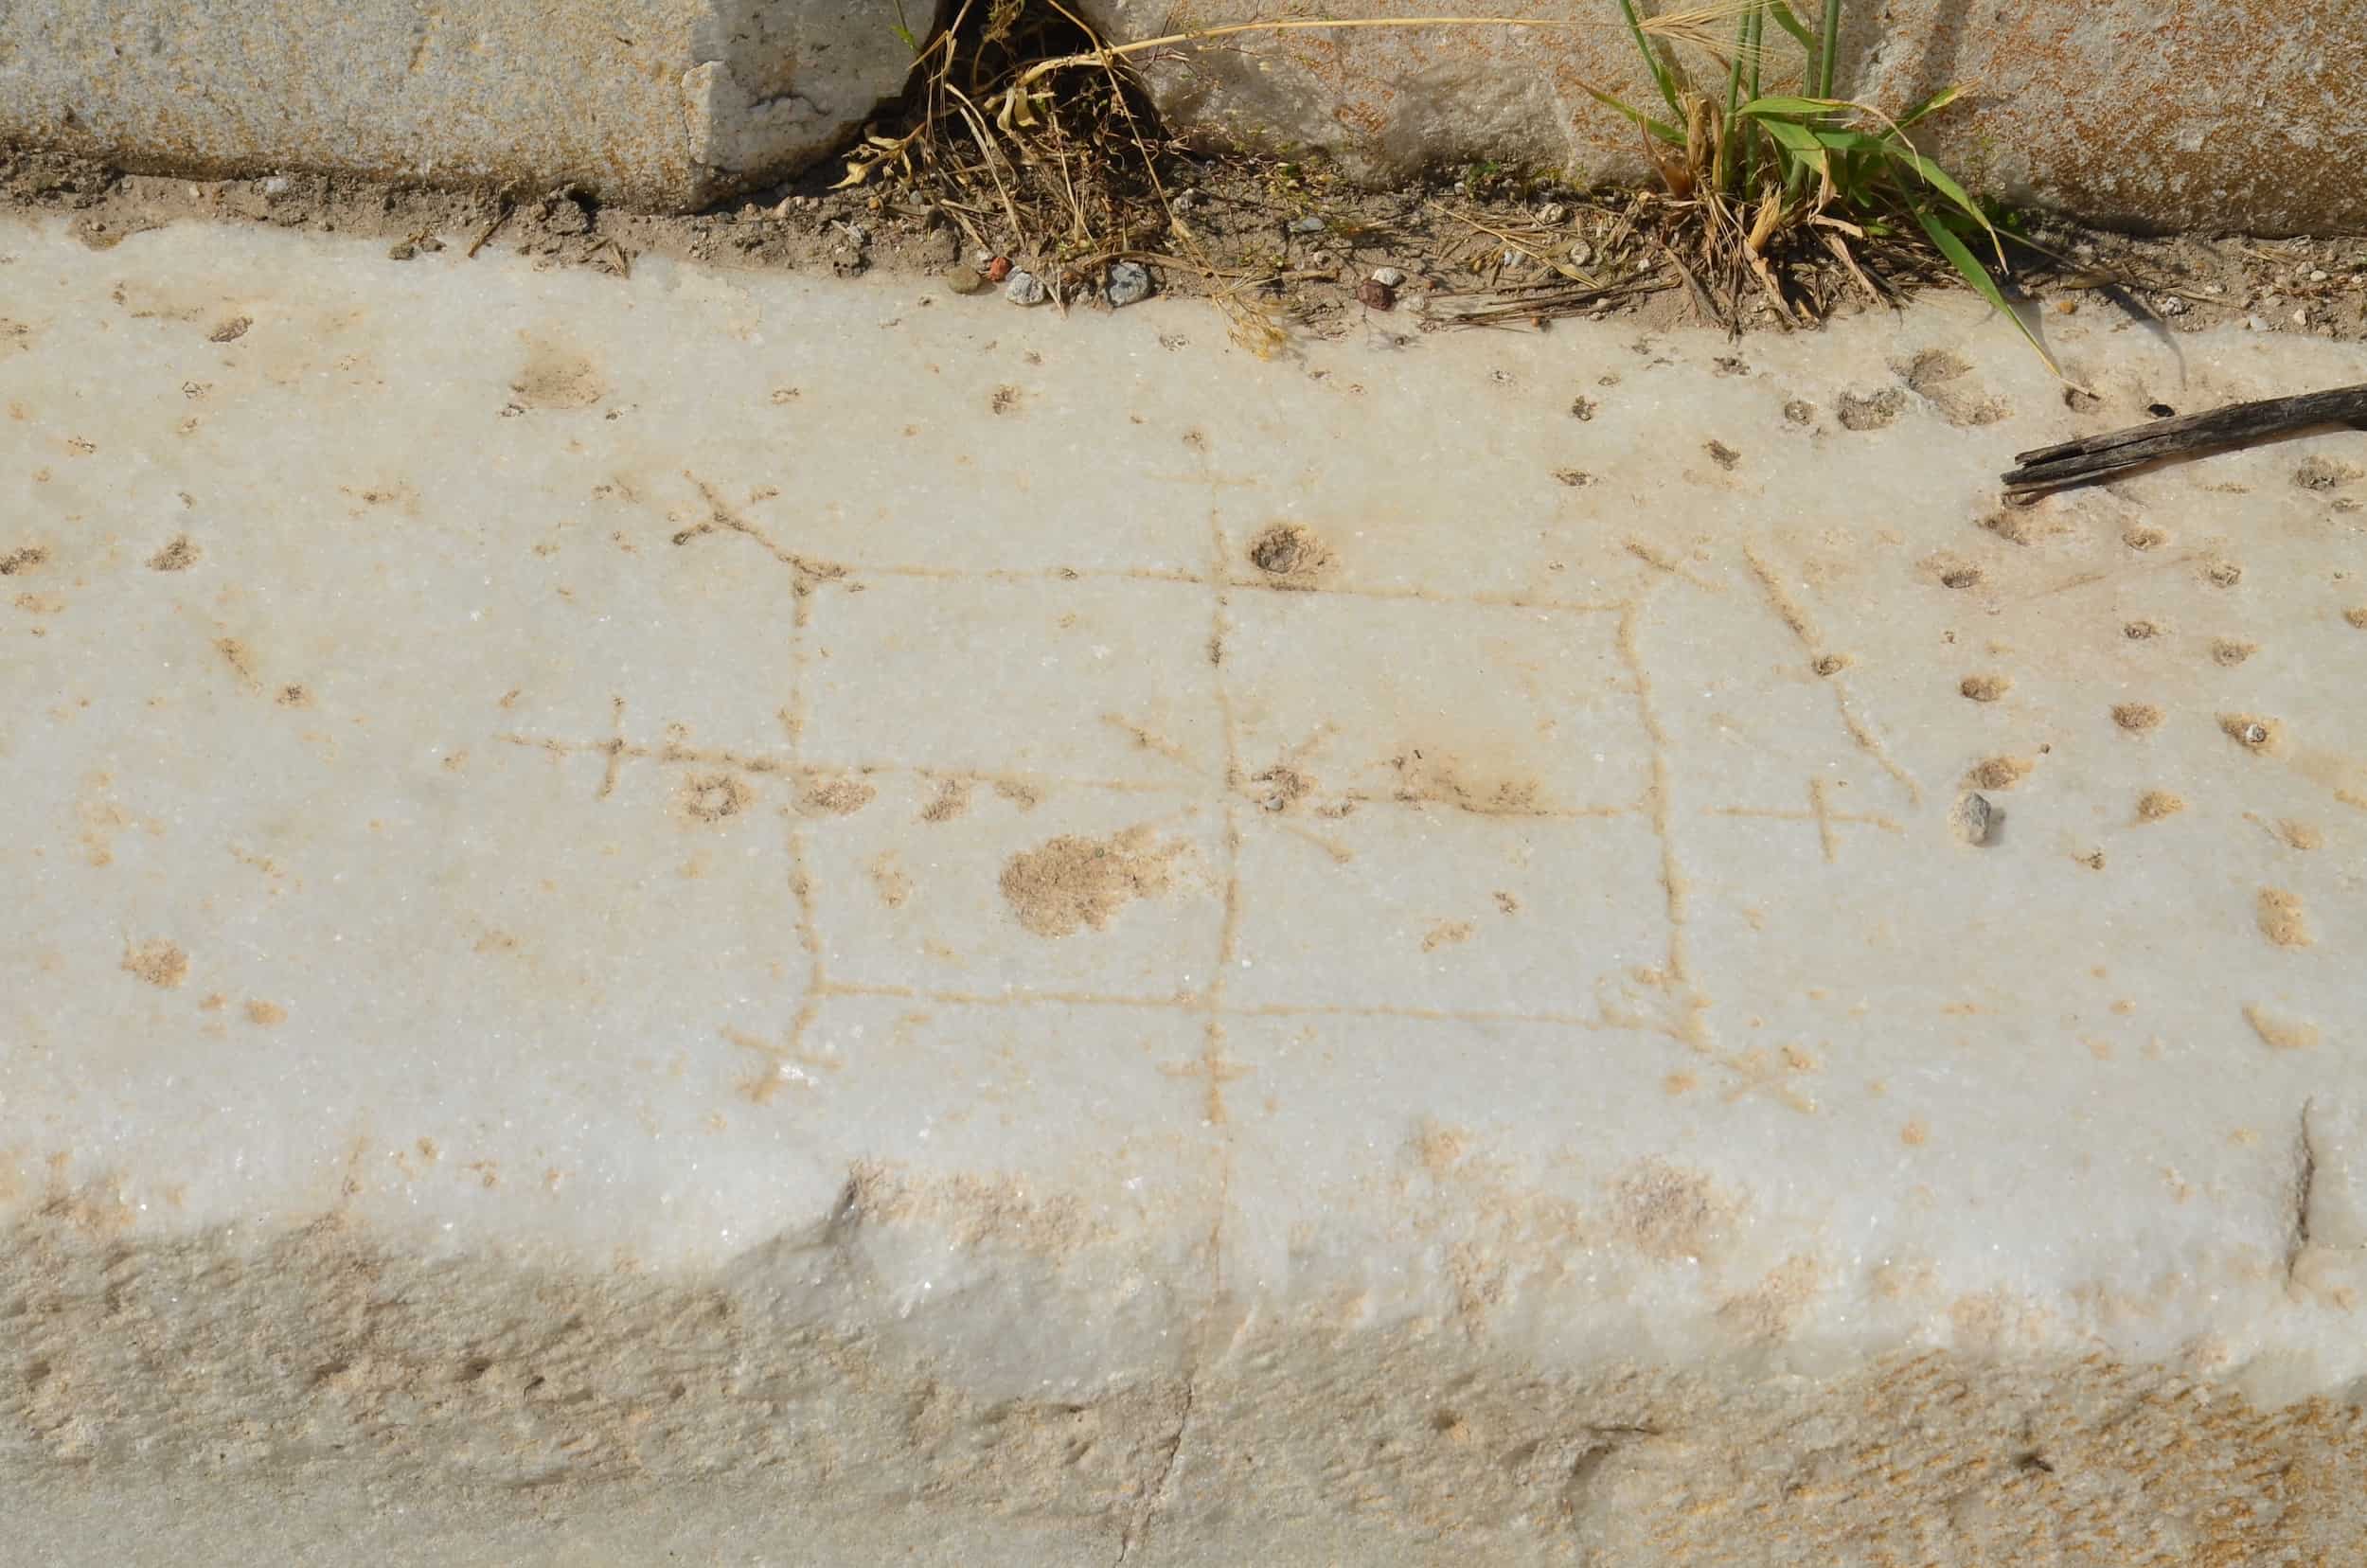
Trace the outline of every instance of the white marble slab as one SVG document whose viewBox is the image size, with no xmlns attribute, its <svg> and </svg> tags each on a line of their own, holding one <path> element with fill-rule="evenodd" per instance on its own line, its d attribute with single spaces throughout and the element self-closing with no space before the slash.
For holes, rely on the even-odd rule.
<svg viewBox="0 0 2367 1568">
<path fill-rule="evenodd" d="M 903 284 L 734 276 L 642 262 L 630 281 L 247 230 L 164 229 L 100 253 L 21 223 L 0 239 L 0 1190 L 11 1231 L 1 1468 L 89 1541 L 112 1465 L 131 1498 L 159 1454 L 283 1484 L 425 1465 L 453 1485 L 555 1487 L 588 1508 L 771 1456 L 769 1509 L 865 1464 L 864 1506 L 1022 1521 L 1002 1560 L 1428 1560 L 1421 1541 L 1505 1560 L 1794 1561 L 1637 1503 L 1722 1473 L 1743 1399 L 1812 1459 L 1810 1403 L 1935 1364 L 2019 1367 L 2023 1412 L 2118 1409 L 2080 1366 L 2321 1413 L 2308 1453 L 2358 1442 L 2367 1258 L 2367 447 L 2331 432 L 2001 513 L 1994 478 L 2017 450 L 2145 416 L 2362 378 L 2355 347 L 2243 334 L 2161 339 L 2090 307 L 2049 331 L 2099 406 L 2078 412 L 2007 330 L 1961 301 L 1745 344 L 1568 323 L 1544 335 L 1416 335 L 1401 315 L 1262 364 L 1198 307 L 1059 318 Z M 1983 1516 L 1897 1481 L 1895 1518 L 1948 1517 L 1971 1562 L 2050 1504 L 2016 1438 L 1962 1439 L 2012 1497 Z M 1599 1401 L 1652 1386 L 1651 1453 L 1503 1417 L 1553 1379 Z M 1431 1459 L 1308 1458 L 1298 1492 L 1240 1466 L 1400 1424 Z M 1779 1490 L 1803 1562 L 1849 1559 Z M 1970 789 L 1999 812 L 1984 846 L 1954 826 Z M 1892 422 L 1851 429 L 1842 402 L 1888 393 Z M 1920 1417 L 1853 1416 L 1912 1449 Z M 588 1403 L 552 1403 L 571 1355 Z"/>
</svg>

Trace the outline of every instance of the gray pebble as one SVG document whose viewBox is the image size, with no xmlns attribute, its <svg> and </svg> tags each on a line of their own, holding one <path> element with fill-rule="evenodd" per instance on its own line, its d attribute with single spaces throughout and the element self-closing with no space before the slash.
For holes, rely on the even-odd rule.
<svg viewBox="0 0 2367 1568">
<path fill-rule="evenodd" d="M 1406 279 L 1406 275 L 1399 269 L 1393 267 L 1382 267 L 1375 270 L 1370 276 L 1371 280 L 1387 288 L 1393 289 L 1402 286 Z"/>
<path fill-rule="evenodd" d="M 1015 270 L 1008 274 L 1004 286 L 1004 295 L 1009 302 L 1025 307 L 1037 306 L 1044 303 L 1048 296 L 1044 284 L 1033 274 L 1021 270 Z"/>
<path fill-rule="evenodd" d="M 1151 293 L 1151 279 L 1147 268 L 1130 260 L 1112 263 L 1109 271 L 1107 287 L 1110 303 L 1115 309 L 1138 303 Z"/>
<path fill-rule="evenodd" d="M 1288 232 L 1294 235 L 1304 235 L 1321 233 L 1326 227 L 1325 220 L 1320 217 L 1311 215 L 1292 220 L 1287 226 Z"/>
<path fill-rule="evenodd" d="M 1959 799 L 1950 813 L 1950 822 L 1958 837 L 1967 844 L 1978 846 L 1988 844 L 1998 813 L 1983 794 L 1968 792 Z"/>
</svg>

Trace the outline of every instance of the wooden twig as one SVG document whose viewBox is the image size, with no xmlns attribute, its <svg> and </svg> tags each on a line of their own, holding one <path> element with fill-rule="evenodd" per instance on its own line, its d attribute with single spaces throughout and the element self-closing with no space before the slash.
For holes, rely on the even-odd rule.
<svg viewBox="0 0 2367 1568">
<path fill-rule="evenodd" d="M 2201 414 L 2167 419 L 2016 454 L 2019 467 L 2002 477 L 2008 494 L 2027 494 L 2091 483 L 2154 462 L 2198 455 L 2263 441 L 2314 428 L 2347 423 L 2367 425 L 2367 383 L 2353 386 L 2240 403 Z"/>
<path fill-rule="evenodd" d="M 1598 305 L 1679 286 L 1673 279 L 1649 276 L 1627 279 L 1596 289 L 1568 289 L 1545 285 L 1531 293 L 1478 291 L 1466 294 L 1431 294 L 1429 308 L 1440 325 L 1476 326 L 1566 317 Z"/>
<path fill-rule="evenodd" d="M 481 249 L 508 220 L 513 210 L 513 205 L 505 198 L 497 214 L 477 236 L 468 247 L 465 254 L 467 258 L 473 259 Z"/>
</svg>

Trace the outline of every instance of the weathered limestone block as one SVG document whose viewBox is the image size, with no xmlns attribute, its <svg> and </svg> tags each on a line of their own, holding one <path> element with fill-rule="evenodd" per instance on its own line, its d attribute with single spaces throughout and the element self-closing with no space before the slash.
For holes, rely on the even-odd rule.
<svg viewBox="0 0 2367 1568">
<path fill-rule="evenodd" d="M 824 156 L 901 88 L 912 56 L 884 0 L 483 0 L 466 5 L 380 0 L 0 0 L 0 135 L 96 152 L 136 169 L 241 173 L 294 169 L 444 181 L 488 181 L 540 190 L 568 184 L 611 199 L 685 210 Z M 924 32 L 934 12 L 915 0 L 904 20 Z"/>
<path fill-rule="evenodd" d="M 2003 198 L 2064 208 L 2092 221 L 2141 227 L 2333 233 L 2367 227 L 2367 98 L 2357 86 L 2355 62 L 2367 54 L 2367 7 L 2285 0 L 2232 7 L 2197 0 L 1901 0 L 1878 8 L 1852 0 L 1845 13 L 1839 94 L 1896 111 L 1952 82 L 1972 84 L 1972 95 L 1917 131 L 1918 145 Z M 1611 0 L 1367 0 L 1356 16 L 1509 16 L 1587 24 L 1540 27 L 1446 27 L 1246 34 L 1168 51 L 1148 73 L 1169 127 L 1220 143 L 1329 150 L 1365 178 L 1393 179 L 1428 167 L 1488 158 L 1566 169 L 1581 180 L 1642 178 L 1647 171 L 1634 126 L 1587 97 L 1586 83 L 1648 107 L 1653 92 Z M 1079 0 L 1079 12 L 1114 43 L 1281 14 L 1261 0 Z M 1771 27 L 1771 57 L 1789 66 L 1799 52 Z"/>
</svg>

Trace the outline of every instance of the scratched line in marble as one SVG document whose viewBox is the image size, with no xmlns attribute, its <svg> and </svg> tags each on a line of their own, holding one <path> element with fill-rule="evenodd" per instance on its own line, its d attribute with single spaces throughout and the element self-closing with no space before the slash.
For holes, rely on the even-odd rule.
<svg viewBox="0 0 2367 1568">
<path fill-rule="evenodd" d="M 1843 663 L 1823 638 L 1807 612 L 1789 591 L 1776 571 L 1755 548 L 1746 545 L 1742 553 L 1771 609 L 1797 638 L 1809 657 L 1811 668 L 1830 686 L 1842 724 L 1858 746 L 1907 791 L 1911 805 L 1921 805 L 1922 787 L 1895 758 L 1860 712 L 1842 670 Z"/>
<path fill-rule="evenodd" d="M 1034 568 L 929 565 L 910 562 L 826 560 L 786 547 L 727 501 L 708 479 L 685 472 L 703 502 L 703 516 L 676 529 L 669 541 L 678 547 L 717 533 L 746 537 L 792 573 L 793 592 L 802 599 L 827 584 L 859 592 L 863 578 L 899 578 L 924 580 L 982 581 L 1139 581 L 1267 594 L 1315 593 L 1347 598 L 1475 606 L 1583 615 L 1619 615 L 1626 606 L 1622 600 L 1568 600 L 1516 594 L 1480 593 L 1446 595 L 1425 589 L 1332 583 L 1313 584 L 1289 578 L 1237 571 L 1219 530 L 1218 551 L 1207 568 L 1200 573 L 1178 568 L 1077 568 L 1059 564 Z"/>
<path fill-rule="evenodd" d="M 1019 1007 L 1064 1005 L 1199 1012 L 1205 1020 L 1204 1050 L 1196 1062 L 1171 1071 L 1204 1080 L 1203 1121 L 1223 1127 L 1226 1086 L 1255 1068 L 1226 1052 L 1226 1021 L 1238 1018 L 1357 1017 L 1650 1033 L 1708 1056 L 1733 1078 L 1724 1098 L 1762 1097 L 1799 1113 L 1816 1109 L 1796 1083 L 1799 1063 L 1763 1051 L 1719 1051 L 1711 1024 L 1712 994 L 1697 971 L 1687 937 L 1688 887 L 1674 809 L 1675 747 L 1653 706 L 1651 678 L 1638 641 L 1640 599 L 1569 600 L 1529 596 L 1338 584 L 1294 569 L 1246 571 L 1226 533 L 1204 448 L 1195 448 L 1204 472 L 1174 479 L 1209 488 L 1208 560 L 1197 567 L 961 567 L 822 558 L 797 549 L 727 501 L 712 480 L 685 472 L 700 499 L 697 513 L 670 537 L 678 546 L 714 536 L 740 536 L 786 569 L 796 606 L 788 748 L 755 748 L 632 739 L 619 697 L 614 734 L 598 739 L 505 732 L 499 740 L 561 756 L 597 755 L 605 761 L 598 796 L 611 796 L 626 761 L 701 766 L 780 778 L 808 791 L 907 778 L 960 789 L 972 782 L 1007 786 L 1029 806 L 1052 790 L 1197 798 L 1224 808 L 1216 879 L 1222 905 L 1216 969 L 1207 984 L 1168 994 L 1133 994 L 1065 988 L 994 992 L 961 987 L 874 985 L 829 974 L 822 956 L 829 948 L 810 868 L 816 837 L 861 806 L 809 811 L 786 834 L 811 975 L 797 1017 L 765 1063 L 792 1079 L 814 1066 L 806 1042 L 821 1002 L 833 997 L 894 997 L 926 1004 Z M 1300 792 L 1321 817 L 1370 807 L 1448 810 L 1548 823 L 1635 815 L 1648 821 L 1661 846 L 1660 889 L 1668 943 L 1654 1001 L 1632 989 L 1595 1011 L 1226 1001 L 1226 978 L 1236 959 L 1243 916 L 1240 812 L 1254 806 L 1344 866 L 1356 858 L 1349 845 L 1279 812 L 1300 804 Z M 1635 733 L 1650 762 L 1643 796 L 1626 804 L 1566 808 L 1293 786 L 1277 801 L 1277 777 L 1326 736 L 1308 737 L 1273 767 L 1246 778 L 1227 644 L 1236 628 L 1231 597 L 1295 595 L 1616 617 L 1618 656 L 1635 701 Z M 826 588 L 861 596 L 865 578 L 969 582 L 1154 582 L 1205 593 L 1222 788 L 1194 769 L 1194 753 L 1115 709 L 1098 720 L 1180 769 L 1171 782 L 1091 775 L 1069 771 L 958 770 L 889 762 L 816 766 L 805 762 L 807 645 L 813 597 Z M 1829 686 L 1847 741 L 1880 767 L 1919 806 L 1922 786 L 1889 752 L 1840 672 L 1844 667 L 1770 559 L 1746 544 L 1740 552 L 1765 602 L 1807 654 L 1815 673 Z M 1824 862 L 1838 864 L 1850 830 L 1901 837 L 1904 826 L 1879 811 L 1841 810 L 1825 778 L 1806 778 L 1804 808 L 1705 807 L 1700 814 L 1812 827 Z M 1689 561 L 1639 540 L 1621 543 L 1671 589 L 1725 592 Z"/>
<path fill-rule="evenodd" d="M 652 743 L 632 740 L 620 734 L 604 739 L 584 739 L 506 731 L 492 735 L 497 742 L 561 757 L 599 756 L 607 764 L 595 798 L 607 799 L 614 793 L 623 761 L 648 761 L 663 766 L 711 766 L 812 786 L 848 780 L 912 778 L 937 783 L 979 783 L 1038 793 L 1058 789 L 1164 796 L 1192 790 L 1189 777 L 1164 782 L 1032 772 L 941 768 L 885 761 L 860 761 L 844 764 L 802 764 L 789 756 L 670 741 Z M 1308 797 L 1329 805 L 1415 811 L 1444 810 L 1484 818 L 1575 823 L 1646 814 L 1647 803 L 1564 808 L 1444 798 L 1408 791 L 1388 794 L 1354 789 L 1310 792 Z M 1266 810 L 1273 793 L 1261 775 L 1237 780 L 1231 794 Z M 612 700 L 621 721 L 623 699 Z"/>
<path fill-rule="evenodd" d="M 1824 858 L 1829 864 L 1838 862 L 1840 838 L 1837 829 L 1843 826 L 1866 826 L 1895 835 L 1905 832 L 1903 826 L 1891 818 L 1876 813 L 1850 812 L 1834 810 L 1829 799 L 1828 780 L 1812 776 L 1807 782 L 1808 809 L 1797 811 L 1762 808 L 1723 807 L 1706 809 L 1712 815 L 1815 824 Z"/>
</svg>

